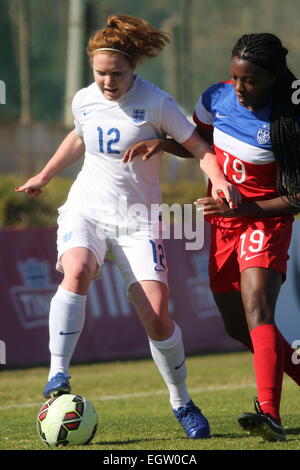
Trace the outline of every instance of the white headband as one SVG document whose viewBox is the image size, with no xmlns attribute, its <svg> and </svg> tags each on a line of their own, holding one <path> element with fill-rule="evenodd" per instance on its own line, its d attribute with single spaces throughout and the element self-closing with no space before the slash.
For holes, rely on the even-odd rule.
<svg viewBox="0 0 300 470">
<path fill-rule="evenodd" d="M 103 51 L 110 51 L 120 53 L 130 58 L 131 59 L 133 58 L 127 53 L 123 51 L 117 49 L 111 48 L 99 48 L 92 51 L 92 54 L 96 53 L 94 52 Z"/>
</svg>

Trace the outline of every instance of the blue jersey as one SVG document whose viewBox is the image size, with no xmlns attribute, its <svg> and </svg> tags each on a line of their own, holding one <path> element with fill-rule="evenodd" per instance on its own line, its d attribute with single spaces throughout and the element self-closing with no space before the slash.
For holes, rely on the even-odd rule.
<svg viewBox="0 0 300 470">
<path fill-rule="evenodd" d="M 271 99 L 264 108 L 257 111 L 251 111 L 239 103 L 231 82 L 219 82 L 208 88 L 200 97 L 197 103 L 194 114 L 194 120 L 198 126 L 213 128 L 214 147 L 218 161 L 228 180 L 237 186 L 244 198 L 255 200 L 272 198 L 278 196 L 276 188 L 276 163 L 274 158 L 270 136 L 270 123 Z"/>
</svg>

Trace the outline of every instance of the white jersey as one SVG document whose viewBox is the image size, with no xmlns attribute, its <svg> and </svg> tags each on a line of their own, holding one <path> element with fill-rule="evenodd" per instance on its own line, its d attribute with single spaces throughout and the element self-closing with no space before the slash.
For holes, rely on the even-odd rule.
<svg viewBox="0 0 300 470">
<path fill-rule="evenodd" d="M 180 143 L 186 141 L 192 134 L 194 127 L 180 110 L 172 97 L 141 77 L 136 76 L 132 88 L 118 101 L 107 100 L 95 83 L 77 92 L 73 100 L 72 107 L 76 132 L 83 137 L 86 149 L 83 167 L 72 186 L 66 202 L 60 211 L 67 209 L 78 209 L 88 216 L 104 224 L 123 226 L 153 222 L 157 219 L 157 212 L 151 212 L 152 206 L 161 204 L 161 197 L 159 180 L 160 168 L 160 154 L 155 155 L 147 161 L 143 161 L 141 156 L 137 156 L 131 163 L 123 163 L 122 158 L 126 149 L 139 141 L 170 136 Z"/>
</svg>

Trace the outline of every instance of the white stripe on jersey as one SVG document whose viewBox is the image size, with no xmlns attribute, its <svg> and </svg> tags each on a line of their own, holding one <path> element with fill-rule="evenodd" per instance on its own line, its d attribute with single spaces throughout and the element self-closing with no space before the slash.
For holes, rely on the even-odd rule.
<svg viewBox="0 0 300 470">
<path fill-rule="evenodd" d="M 274 156 L 272 151 L 251 145 L 244 142 L 223 132 L 214 126 L 214 145 L 223 151 L 228 153 L 241 160 L 248 163 L 257 165 L 261 165 L 274 162 Z"/>
<path fill-rule="evenodd" d="M 200 95 L 200 97 L 196 105 L 195 110 L 196 116 L 198 120 L 207 125 L 209 125 L 213 126 L 213 117 L 211 113 L 203 106 L 202 101 L 202 95 Z"/>
</svg>

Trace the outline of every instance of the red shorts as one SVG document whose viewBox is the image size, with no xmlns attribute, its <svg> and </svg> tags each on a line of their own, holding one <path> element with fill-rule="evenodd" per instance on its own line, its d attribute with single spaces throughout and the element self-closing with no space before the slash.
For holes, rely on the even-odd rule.
<svg viewBox="0 0 300 470">
<path fill-rule="evenodd" d="M 292 230 L 292 218 L 275 218 L 252 219 L 241 226 L 234 228 L 223 227 L 211 224 L 209 272 L 210 280 L 210 285 L 213 292 L 220 293 L 235 291 L 240 291 L 240 273 L 248 268 L 259 267 L 275 270 L 282 273 L 284 281 L 286 275 L 288 255 L 288 251 L 290 243 Z"/>
</svg>

